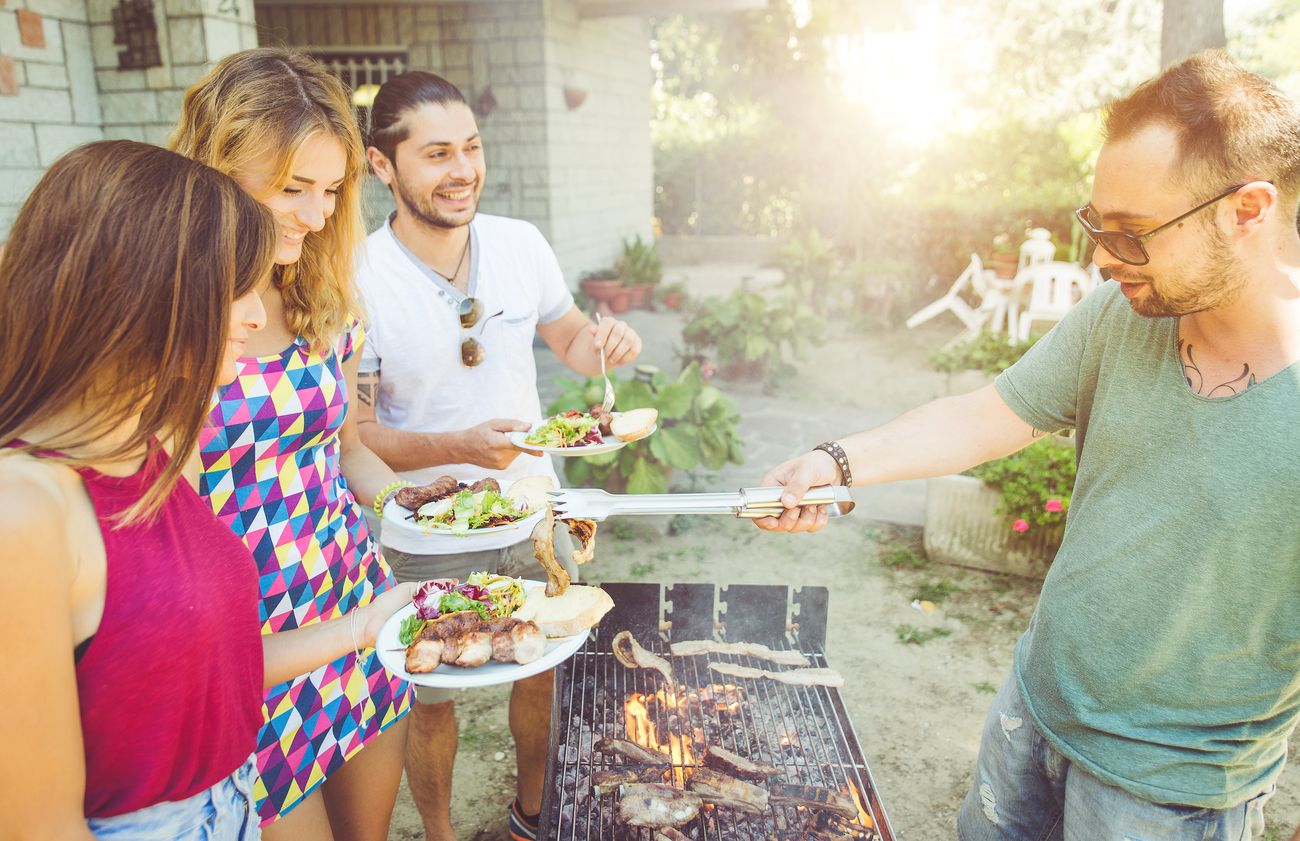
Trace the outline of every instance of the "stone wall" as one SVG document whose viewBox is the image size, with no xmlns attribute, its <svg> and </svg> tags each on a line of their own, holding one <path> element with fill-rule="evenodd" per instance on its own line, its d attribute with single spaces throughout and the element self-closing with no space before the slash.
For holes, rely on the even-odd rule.
<svg viewBox="0 0 1300 841">
<path fill-rule="evenodd" d="M 0 76 L 8 74 L 14 88 L 0 84 L 0 200 L 0 242 L 5 238 L 19 207 L 48 165 L 71 147 L 102 138 L 101 113 L 90 46 L 90 28 L 85 0 L 8 0 L 0 10 L 0 60 L 8 69 L 0 68 Z M 36 28 L 40 38 L 33 38 L 30 29 L 27 41 L 43 40 L 44 46 L 24 44 L 20 32 L 20 11 L 27 20 L 26 26 Z"/>
<path fill-rule="evenodd" d="M 552 244 L 572 285 L 581 272 L 613 262 L 624 238 L 649 234 L 653 210 L 647 22 L 638 18 L 579 21 L 575 0 L 496 0 L 492 2 L 443 3 L 418 5 L 386 4 L 356 8 L 258 4 L 257 18 L 263 42 L 318 49 L 369 47 L 407 49 L 412 68 L 434 71 L 458 85 L 476 111 L 484 139 L 488 171 L 481 211 L 526 219 L 537 225 Z M 368 216 L 377 224 L 392 204 L 376 181 L 367 186 Z M 566 100 L 565 88 L 586 93 L 584 102 L 572 109 Z"/>
</svg>

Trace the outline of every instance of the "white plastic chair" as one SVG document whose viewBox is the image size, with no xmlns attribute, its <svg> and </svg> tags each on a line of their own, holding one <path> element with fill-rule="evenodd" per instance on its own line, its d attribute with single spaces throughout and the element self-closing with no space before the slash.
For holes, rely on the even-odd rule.
<svg viewBox="0 0 1300 841">
<path fill-rule="evenodd" d="M 966 327 L 968 331 L 978 332 L 990 315 L 970 306 L 960 295 L 965 289 L 970 288 L 982 301 L 989 288 L 989 282 L 981 261 L 978 255 L 972 253 L 970 263 L 959 275 L 943 296 L 919 310 L 906 321 L 906 326 L 911 329 L 945 312 L 952 312 Z"/>
<path fill-rule="evenodd" d="M 1050 238 L 1050 231 L 1042 227 L 1030 229 L 1027 240 L 1020 247 L 1017 270 L 1017 274 L 1028 266 L 1055 260 L 1057 248 Z"/>
<path fill-rule="evenodd" d="M 1028 266 L 1018 274 L 1015 281 L 1017 289 L 1030 288 L 1028 306 L 1021 312 L 1015 312 L 1019 307 L 1013 302 L 1012 326 L 1014 330 L 1013 341 L 1022 341 L 1028 337 L 1030 325 L 1036 321 L 1060 321 L 1078 301 L 1093 288 L 1093 278 L 1087 271 L 1072 263 L 1049 261 Z"/>
</svg>

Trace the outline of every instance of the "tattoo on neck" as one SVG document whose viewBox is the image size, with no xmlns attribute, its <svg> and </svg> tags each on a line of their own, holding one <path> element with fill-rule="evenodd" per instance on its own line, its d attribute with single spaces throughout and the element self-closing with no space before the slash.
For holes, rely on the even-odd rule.
<svg viewBox="0 0 1300 841">
<path fill-rule="evenodd" d="M 1180 338 L 1177 342 L 1177 349 L 1182 363 L 1187 384 L 1198 395 L 1210 397 L 1236 395 L 1256 384 L 1256 378 L 1248 363 L 1243 363 L 1242 372 L 1235 378 L 1208 388 L 1204 376 L 1195 362 L 1193 352 L 1193 345 Z"/>
</svg>

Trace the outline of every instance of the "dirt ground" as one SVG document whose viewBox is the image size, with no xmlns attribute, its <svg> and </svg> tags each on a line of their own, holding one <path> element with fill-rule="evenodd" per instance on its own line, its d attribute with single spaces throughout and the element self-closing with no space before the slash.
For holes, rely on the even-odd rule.
<svg viewBox="0 0 1300 841">
<path fill-rule="evenodd" d="M 898 840 L 933 841 L 955 838 L 955 816 L 970 784 L 982 724 L 994 691 L 1009 671 L 1013 647 L 1034 608 L 1039 583 L 928 563 L 919 552 L 923 484 L 908 483 L 860 493 L 857 513 L 814 536 L 769 535 L 728 517 L 678 519 L 671 531 L 663 518 L 611 520 L 600 528 L 596 561 L 583 569 L 591 581 L 779 583 L 827 586 L 831 590 L 827 653 L 830 664 L 848 678 L 842 694 Z M 755 482 L 774 463 L 827 437 L 877 424 L 906 408 L 959 386 L 928 368 L 927 351 L 956 331 L 942 322 L 915 332 L 835 329 L 822 354 L 801 366 L 799 376 L 771 392 L 752 384 L 718 383 L 740 403 L 749 462 L 714 476 L 695 476 L 695 488 L 728 490 Z M 461 841 L 507 839 L 505 814 L 514 786 L 513 746 L 506 719 L 507 687 L 465 692 L 457 702 L 460 730 L 452 820 Z M 1285 841 L 1300 822 L 1300 776 L 1293 759 L 1268 810 L 1269 841 Z M 630 319 L 647 339 L 647 358 L 668 369 L 680 322 L 672 315 L 636 313 Z M 422 839 L 418 813 L 403 786 L 389 839 Z M 549 377 L 560 372 L 539 352 L 543 396 L 554 393 Z M 918 596 L 938 605 L 928 614 L 910 606 Z"/>
</svg>

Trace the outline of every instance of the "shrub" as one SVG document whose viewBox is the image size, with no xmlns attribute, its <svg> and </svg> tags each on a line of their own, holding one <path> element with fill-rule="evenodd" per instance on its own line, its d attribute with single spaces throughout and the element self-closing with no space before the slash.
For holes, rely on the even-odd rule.
<svg viewBox="0 0 1300 841">
<path fill-rule="evenodd" d="M 657 433 L 614 452 L 591 457 L 565 459 L 565 476 L 571 484 L 582 487 L 600 487 L 614 492 L 643 493 L 666 493 L 672 470 L 689 470 L 700 465 L 716 471 L 728 463 L 743 463 L 743 443 L 736 428 L 740 419 L 735 403 L 704 380 L 696 363 L 684 368 L 675 380 L 658 371 L 649 383 L 612 377 L 618 410 L 652 407 L 659 412 Z M 585 411 L 602 400 L 604 382 L 596 376 L 585 380 L 557 380 L 564 391 L 546 410 L 551 414 L 572 410 Z"/>
<path fill-rule="evenodd" d="M 791 360 L 801 360 L 808 345 L 821 343 L 826 324 L 799 296 L 787 293 L 771 299 L 755 292 L 739 289 L 726 298 L 711 297 L 693 303 L 691 315 L 682 333 L 688 356 L 701 357 L 714 349 L 717 361 L 728 377 L 752 376 L 761 378 L 793 371 Z"/>
<path fill-rule="evenodd" d="M 627 285 L 647 284 L 653 286 L 658 285 L 663 275 L 661 260 L 657 252 L 654 240 L 646 244 L 638 234 L 633 241 L 624 240 L 622 254 L 617 263 L 617 267 Z"/>
<path fill-rule="evenodd" d="M 930 360 L 935 369 L 942 372 L 956 372 L 964 370 L 979 370 L 992 375 L 998 374 L 1019 360 L 1037 340 L 1037 336 L 1021 342 L 1009 342 L 1005 336 L 985 331 L 974 338 L 951 347 L 937 349 L 931 353 Z"/>
<path fill-rule="evenodd" d="M 1049 439 L 1044 439 L 1012 455 L 976 467 L 967 472 L 1000 492 L 998 513 L 1017 534 L 1023 537 L 1035 535 L 1046 529 L 1059 531 L 1064 529 L 1076 473 L 1076 457 L 1074 447 Z"/>
</svg>

